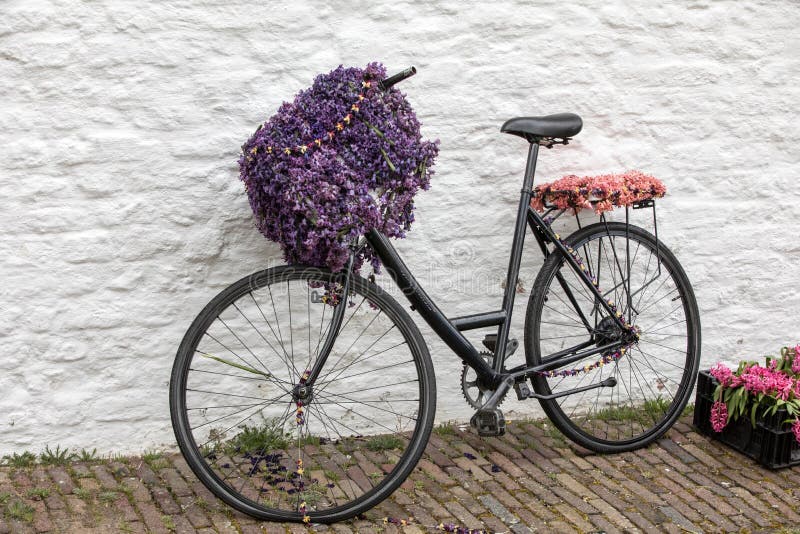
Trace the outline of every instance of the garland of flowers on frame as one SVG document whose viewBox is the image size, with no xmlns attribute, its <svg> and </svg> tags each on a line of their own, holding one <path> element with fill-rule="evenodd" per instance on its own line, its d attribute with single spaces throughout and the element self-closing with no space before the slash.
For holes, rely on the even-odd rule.
<svg viewBox="0 0 800 534">
<path fill-rule="evenodd" d="M 330 143 L 335 137 L 338 132 L 341 132 L 352 123 L 354 117 L 360 110 L 359 103 L 363 101 L 366 97 L 365 93 L 363 90 L 358 96 L 356 101 L 350 107 L 350 111 L 336 123 L 333 130 L 329 130 L 325 137 L 315 139 L 309 143 L 288 147 L 279 148 L 279 151 L 287 155 L 305 155 L 309 149 L 320 147 L 325 143 Z M 252 163 L 253 157 L 259 152 L 259 145 L 254 145 L 248 152 L 247 161 Z M 264 145 L 263 150 L 268 154 L 272 154 L 276 147 L 269 145 Z M 363 89 L 368 89 L 372 86 L 372 82 L 368 80 L 363 80 L 362 85 Z"/>
<path fill-rule="evenodd" d="M 596 362 L 577 368 L 562 370 L 539 371 L 535 374 L 552 378 L 555 377 L 566 377 L 578 375 L 617 361 L 624 356 L 630 348 L 640 338 L 640 329 L 624 320 L 624 329 L 633 336 L 634 341 L 609 354 L 605 355 Z M 567 251 L 581 270 L 591 281 L 594 287 L 601 291 L 597 279 L 591 272 L 584 262 L 581 256 L 556 233 L 554 236 Z M 619 319 L 623 319 L 623 314 L 612 300 L 605 301 L 614 315 Z M 552 220 L 548 218 L 544 221 L 549 226 Z"/>
</svg>

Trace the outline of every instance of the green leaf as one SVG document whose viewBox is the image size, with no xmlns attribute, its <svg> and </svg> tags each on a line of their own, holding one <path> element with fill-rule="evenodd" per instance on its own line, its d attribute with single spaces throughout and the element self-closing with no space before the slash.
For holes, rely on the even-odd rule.
<svg viewBox="0 0 800 534">
<path fill-rule="evenodd" d="M 391 171 L 396 172 L 396 168 L 389 158 L 389 157 L 385 150 L 381 147 L 380 150 Z"/>
<path fill-rule="evenodd" d="M 755 429 L 756 423 L 756 415 L 758 407 L 758 405 L 754 403 L 752 406 L 751 411 L 751 424 Z"/>
<path fill-rule="evenodd" d="M 201 356 L 208 358 L 245 371 L 263 376 L 268 379 L 271 375 L 270 374 L 253 368 L 245 365 L 236 363 L 225 359 L 220 357 L 215 356 L 208 354 L 202 354 L 201 352 Z"/>
</svg>

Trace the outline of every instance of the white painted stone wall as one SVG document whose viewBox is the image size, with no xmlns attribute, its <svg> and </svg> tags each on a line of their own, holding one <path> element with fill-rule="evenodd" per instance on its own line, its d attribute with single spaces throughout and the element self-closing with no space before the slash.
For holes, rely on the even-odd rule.
<svg viewBox="0 0 800 534">
<path fill-rule="evenodd" d="M 379 59 L 392 71 L 416 64 L 420 74 L 403 85 L 429 137 L 442 139 L 433 188 L 420 196 L 414 231 L 398 247 L 446 312 L 456 315 L 498 307 L 526 148 L 524 141 L 497 133 L 501 123 L 512 116 L 570 111 L 580 114 L 586 126 L 572 145 L 542 152 L 539 178 L 640 168 L 664 179 L 671 191 L 659 208 L 661 234 L 686 267 L 697 293 L 703 321 L 703 363 L 762 355 L 800 339 L 800 246 L 798 242 L 800 55 L 800 10 L 794 0 L 628 2 L 621 0 L 466 2 L 314 2 L 5 0 L 0 8 L 0 256 L 0 453 L 41 449 L 47 444 L 126 452 L 173 444 L 167 404 L 167 383 L 172 360 L 183 332 L 204 303 L 229 283 L 250 272 L 280 262 L 280 253 L 254 230 L 246 197 L 237 175 L 237 148 L 263 120 L 320 72 Z M 459 362 L 439 340 L 429 337 L 439 385 L 438 420 L 465 419 L 471 414 L 458 393 Z M 524 258 L 523 284 L 529 290 L 540 261 L 532 247 Z M 520 338 L 527 294 L 518 299 L 514 335 Z M 508 403 L 513 412 L 535 413 L 537 404 Z"/>
</svg>

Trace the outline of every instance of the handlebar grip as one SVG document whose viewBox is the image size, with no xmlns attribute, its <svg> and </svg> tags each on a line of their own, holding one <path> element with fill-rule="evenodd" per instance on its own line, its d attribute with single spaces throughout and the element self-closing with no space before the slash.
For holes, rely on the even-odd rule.
<svg viewBox="0 0 800 534">
<path fill-rule="evenodd" d="M 380 89 L 387 90 L 394 85 L 405 79 L 410 77 L 416 74 L 416 68 L 413 66 L 410 67 L 403 70 L 403 71 L 383 80 L 378 84 Z"/>
</svg>

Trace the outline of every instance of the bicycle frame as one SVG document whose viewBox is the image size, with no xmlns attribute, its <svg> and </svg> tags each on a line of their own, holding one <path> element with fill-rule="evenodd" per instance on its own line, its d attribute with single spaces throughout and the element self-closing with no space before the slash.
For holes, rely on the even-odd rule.
<svg viewBox="0 0 800 534">
<path fill-rule="evenodd" d="M 533 181 L 539 149 L 538 139 L 530 144 L 515 226 L 504 294 L 501 309 L 448 319 L 419 284 L 387 237 L 375 229 L 365 235 L 366 241 L 380 259 L 386 270 L 410 302 L 413 310 L 417 311 L 436 333 L 462 360 L 476 371 L 480 380 L 494 389 L 504 382 L 509 386 L 524 380 L 535 373 L 559 368 L 592 355 L 612 351 L 624 346 L 624 340 L 598 346 L 590 341 L 563 350 L 542 359 L 544 363 L 534 366 L 523 366 L 510 370 L 503 370 L 521 259 L 527 225 L 532 230 L 545 256 L 551 253 L 547 247 L 548 242 L 562 252 L 566 260 L 600 305 L 624 328 L 624 319 L 616 317 L 606 300 L 588 276 L 582 270 L 550 227 L 530 205 L 533 188 Z M 494 366 L 490 366 L 460 331 L 498 326 Z M 323 350 L 310 373 L 308 382 L 313 383 L 324 365 L 328 351 Z M 573 304 L 579 310 L 576 302 L 559 274 L 559 280 Z M 341 320 L 343 306 L 336 306 L 340 309 L 339 317 L 334 317 L 333 334 L 338 330 L 336 319 Z M 348 285 L 349 278 L 345 272 L 345 292 Z M 557 395 L 573 393 L 584 388 Z"/>
</svg>

